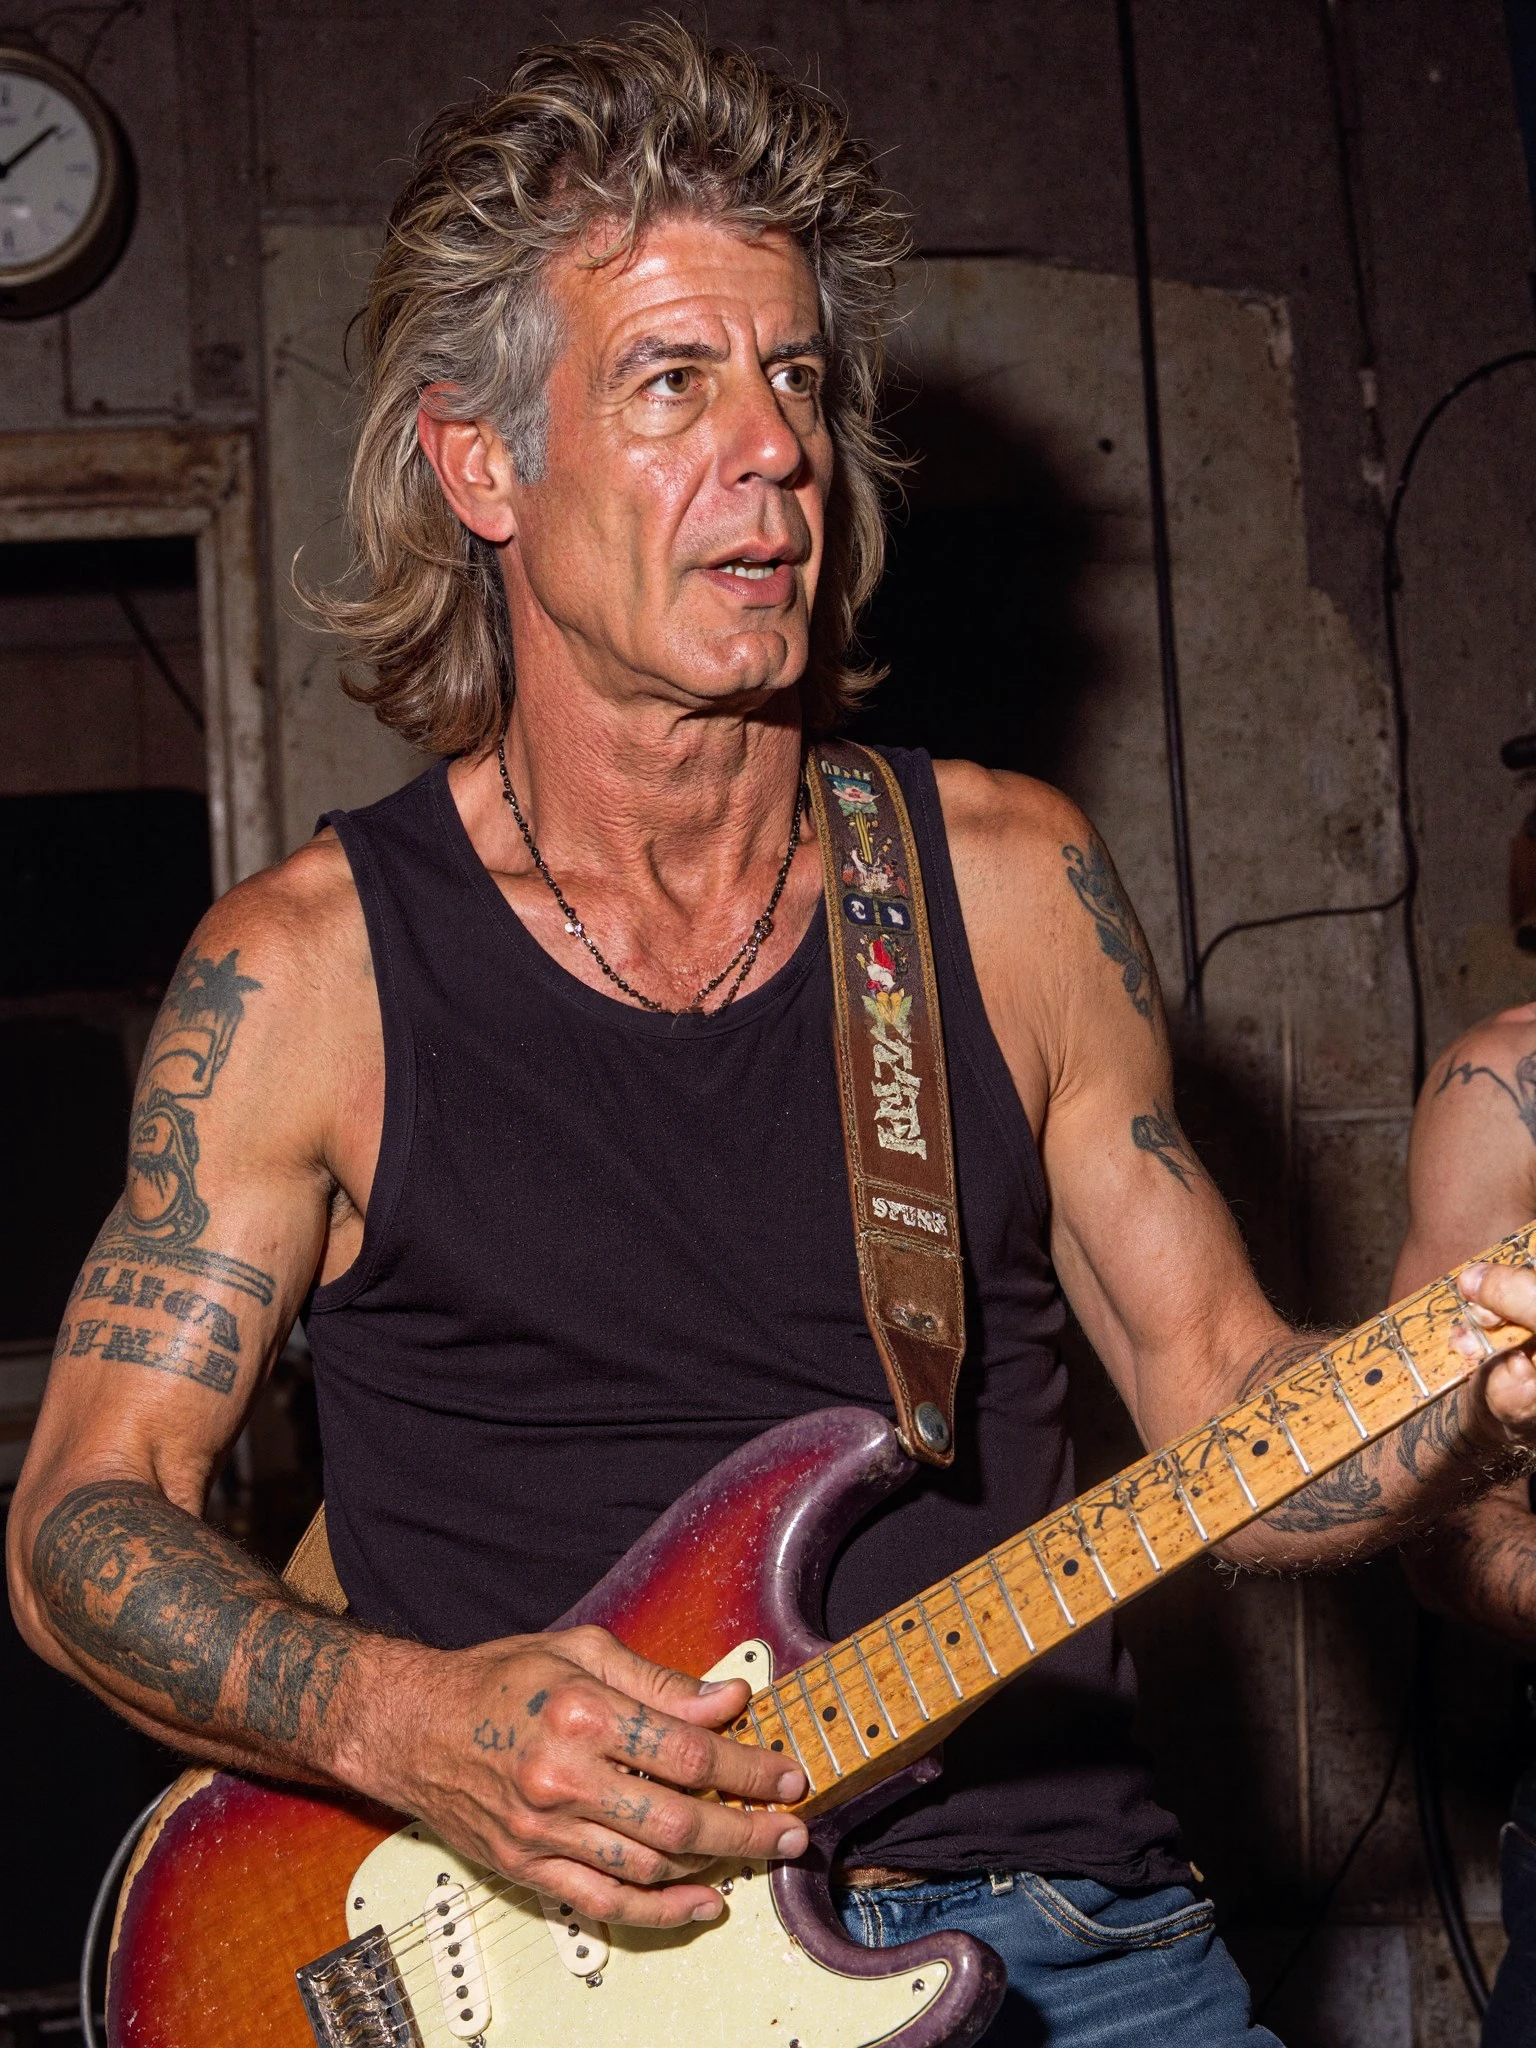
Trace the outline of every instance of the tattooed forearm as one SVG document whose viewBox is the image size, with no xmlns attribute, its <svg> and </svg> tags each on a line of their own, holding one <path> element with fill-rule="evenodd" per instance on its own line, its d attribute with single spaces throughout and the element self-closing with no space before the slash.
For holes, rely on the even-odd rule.
<svg viewBox="0 0 1536 2048">
<path fill-rule="evenodd" d="M 1437 1467 L 1452 1463 L 1472 1468 L 1476 1457 L 1476 1448 L 1462 1426 L 1460 1388 L 1407 1419 L 1395 1434 L 1394 1443 L 1403 1466 L 1417 1479 L 1422 1480 L 1433 1476 Z"/>
<path fill-rule="evenodd" d="M 1205 1175 L 1170 1109 L 1155 1099 L 1153 1112 L 1133 1117 L 1131 1124 L 1131 1138 L 1137 1148 L 1154 1156 L 1182 1186 L 1188 1187 Z"/>
<path fill-rule="evenodd" d="M 1530 1137 L 1536 1143 L 1536 1052 L 1522 1057 L 1516 1065 L 1513 1086 L 1493 1068 L 1464 1061 L 1449 1068 L 1435 1092 L 1437 1096 L 1446 1092 L 1455 1080 L 1466 1086 L 1475 1078 L 1484 1077 L 1492 1081 L 1508 1098 Z"/>
<path fill-rule="evenodd" d="M 1310 1483 L 1307 1487 L 1265 1517 L 1267 1527 L 1289 1533 L 1321 1534 L 1359 1523 L 1380 1520 L 1392 1511 L 1384 1500 L 1381 1482 L 1366 1466 L 1363 1453 L 1356 1453 L 1333 1470 Z"/>
<path fill-rule="evenodd" d="M 1314 1336 L 1300 1335 L 1272 1345 L 1265 1350 L 1244 1375 L 1238 1390 L 1239 1398 L 1245 1397 L 1259 1388 L 1282 1377 L 1286 1372 L 1314 1357 L 1330 1340 L 1330 1333 L 1319 1332 Z"/>
<path fill-rule="evenodd" d="M 60 1637 L 104 1672 L 117 1675 L 160 1702 L 167 1719 L 196 1728 L 212 1724 L 286 1745 L 296 1742 L 304 1725 L 322 1723 L 356 1640 L 347 1625 L 294 1606 L 277 1580 L 225 1539 L 142 1482 L 104 1481 L 77 1488 L 58 1503 L 41 1526 L 33 1552 L 34 1581 Z"/>
<path fill-rule="evenodd" d="M 1158 1011 L 1156 973 L 1149 948 L 1134 913 L 1124 895 L 1106 850 L 1095 834 L 1086 850 L 1071 844 L 1062 846 L 1068 879 L 1084 909 L 1094 921 L 1101 950 L 1120 970 L 1122 986 L 1136 1011 L 1157 1031 Z"/>
</svg>

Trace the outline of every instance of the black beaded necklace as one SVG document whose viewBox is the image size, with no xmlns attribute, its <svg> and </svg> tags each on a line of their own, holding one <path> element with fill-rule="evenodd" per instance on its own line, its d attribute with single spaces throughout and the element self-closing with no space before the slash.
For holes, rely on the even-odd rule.
<svg viewBox="0 0 1536 2048">
<path fill-rule="evenodd" d="M 767 905 L 732 958 L 717 975 L 700 987 L 687 1007 L 690 1012 L 700 1012 L 707 999 L 738 969 L 718 1007 L 722 1010 L 732 1002 L 752 970 L 762 946 L 774 928 L 774 917 L 799 845 L 805 793 L 803 781 L 798 784 L 788 846 Z M 647 1011 L 665 1014 L 668 1008 L 637 990 L 606 960 L 557 884 L 529 830 L 510 780 L 503 739 L 496 752 L 505 796 L 534 866 L 552 894 L 562 914 L 566 932 L 585 946 L 604 976 Z"/>
</svg>

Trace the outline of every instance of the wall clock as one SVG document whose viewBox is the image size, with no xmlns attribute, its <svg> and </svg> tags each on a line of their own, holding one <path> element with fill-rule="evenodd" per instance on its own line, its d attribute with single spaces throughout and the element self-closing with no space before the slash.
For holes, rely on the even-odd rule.
<svg viewBox="0 0 1536 2048">
<path fill-rule="evenodd" d="M 116 119 L 80 76 L 42 52 L 0 41 L 0 318 L 25 319 L 62 311 L 96 286 L 119 259 L 131 226 L 133 191 L 131 160 Z"/>
</svg>

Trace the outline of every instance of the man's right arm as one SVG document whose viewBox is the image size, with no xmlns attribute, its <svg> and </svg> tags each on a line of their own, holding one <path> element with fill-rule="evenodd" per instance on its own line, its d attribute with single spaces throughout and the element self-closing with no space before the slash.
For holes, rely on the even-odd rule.
<svg viewBox="0 0 1536 2048">
<path fill-rule="evenodd" d="M 312 1277 L 342 1271 L 359 1232 L 377 1147 L 382 1056 L 362 918 L 339 849 L 321 844 L 226 897 L 205 919 L 175 977 L 147 1047 L 134 1105 L 125 1190 L 86 1261 L 67 1308 L 42 1413 L 9 1516 L 7 1550 L 13 1610 L 29 1644 L 160 1740 L 208 1761 L 341 1786 L 428 1819 L 467 1854 L 605 1918 L 663 1926 L 716 1915 L 721 1900 L 692 1877 L 713 1856 L 798 1854 L 806 1838 L 798 1822 L 687 1796 L 705 1788 L 762 1804 L 798 1798 L 803 1785 L 779 1760 L 711 1732 L 744 1704 L 739 1683 L 711 1692 L 634 1656 L 600 1630 L 576 1630 L 447 1652 L 394 1640 L 315 1610 L 202 1518 L 210 1482 L 250 1408 Z"/>
<path fill-rule="evenodd" d="M 1414 1113 L 1409 1160 L 1410 1223 L 1392 1280 L 1391 1299 L 1399 1300 L 1536 1217 L 1536 1005 L 1491 1017 L 1462 1036 L 1434 1064 Z M 1401 1551 L 1405 1572 L 1421 1602 L 1529 1656 L 1536 1653 L 1536 1515 L 1532 1515 L 1528 1481 L 1520 1480 L 1455 1511 Z"/>
</svg>

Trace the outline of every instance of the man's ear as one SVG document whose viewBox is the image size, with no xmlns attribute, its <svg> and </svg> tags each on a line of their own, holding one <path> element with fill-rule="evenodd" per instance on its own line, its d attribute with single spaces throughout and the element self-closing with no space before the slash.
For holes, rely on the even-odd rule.
<svg viewBox="0 0 1536 2048">
<path fill-rule="evenodd" d="M 448 503 L 462 523 L 481 538 L 498 545 L 515 538 L 516 522 L 513 507 L 516 479 L 512 460 L 499 434 L 488 420 L 461 421 L 442 418 L 433 405 L 434 397 L 453 388 L 437 384 L 423 392 L 417 420 L 418 442 L 435 472 Z"/>
</svg>

